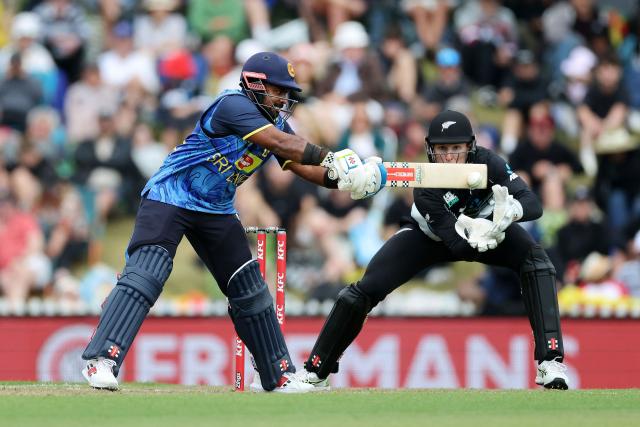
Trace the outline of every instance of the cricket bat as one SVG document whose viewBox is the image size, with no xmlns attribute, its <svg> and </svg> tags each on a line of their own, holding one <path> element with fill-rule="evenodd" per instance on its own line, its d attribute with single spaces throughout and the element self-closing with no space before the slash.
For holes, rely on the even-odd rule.
<svg viewBox="0 0 640 427">
<path fill-rule="evenodd" d="M 384 162 L 383 164 L 387 171 L 387 176 L 386 187 L 410 188 L 440 188 L 461 189 L 470 188 L 470 180 L 473 181 L 480 179 L 480 184 L 474 185 L 474 188 L 487 188 L 487 168 L 486 164 L 465 164 L 428 163 L 393 162 Z"/>
</svg>

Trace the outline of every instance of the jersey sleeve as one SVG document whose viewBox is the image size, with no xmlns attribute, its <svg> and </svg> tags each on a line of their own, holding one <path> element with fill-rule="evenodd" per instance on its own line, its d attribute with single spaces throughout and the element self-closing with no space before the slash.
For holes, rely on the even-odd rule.
<svg viewBox="0 0 640 427">
<path fill-rule="evenodd" d="M 218 106 L 213 110 L 209 119 L 205 121 L 205 126 L 209 132 L 216 134 L 232 134 L 240 136 L 242 139 L 246 139 L 273 124 L 262 115 L 254 103 L 250 101 L 247 97 L 238 95 L 230 95 L 221 100 Z"/>
<path fill-rule="evenodd" d="M 511 167 L 503 158 L 492 152 L 491 152 L 487 160 L 488 172 L 488 179 L 490 187 L 496 184 L 507 187 L 509 194 L 519 201 L 523 209 L 523 216 L 521 221 L 529 221 L 539 218 L 542 214 L 542 207 L 537 197 L 522 179 L 513 171 Z"/>
<path fill-rule="evenodd" d="M 285 170 L 286 169 L 288 164 L 292 162 L 289 160 L 279 157 L 281 156 L 274 155 L 274 156 L 278 162 L 281 168 L 281 169 Z M 288 122 L 285 121 L 283 125 L 283 131 L 288 134 L 295 135 L 295 133 L 288 123 Z"/>
</svg>

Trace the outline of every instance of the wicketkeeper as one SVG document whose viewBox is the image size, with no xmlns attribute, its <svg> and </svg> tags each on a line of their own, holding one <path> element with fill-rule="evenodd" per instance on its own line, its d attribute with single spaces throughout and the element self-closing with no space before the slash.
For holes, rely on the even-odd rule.
<svg viewBox="0 0 640 427">
<path fill-rule="evenodd" d="M 524 182 L 501 157 L 489 150 L 477 146 L 470 122 L 463 114 L 453 111 L 446 111 L 439 114 L 430 124 L 426 141 L 427 154 L 431 162 L 446 163 L 483 163 L 487 165 L 489 187 L 485 189 L 446 190 L 442 189 L 415 189 L 410 221 L 388 240 L 372 259 L 362 279 L 344 289 L 340 294 L 305 364 L 304 380 L 320 389 L 328 388 L 328 375 L 337 371 L 339 358 L 359 333 L 369 312 L 390 293 L 427 267 L 439 263 L 458 261 L 473 261 L 510 268 L 519 275 L 522 294 L 535 341 L 535 358 L 538 362 L 536 383 L 547 388 L 567 390 L 569 383 L 563 359 L 563 347 L 556 289 L 556 272 L 547 254 L 517 222 L 535 220 L 542 215 L 541 203 Z M 481 180 L 471 176 L 469 182 L 471 187 Z"/>
</svg>

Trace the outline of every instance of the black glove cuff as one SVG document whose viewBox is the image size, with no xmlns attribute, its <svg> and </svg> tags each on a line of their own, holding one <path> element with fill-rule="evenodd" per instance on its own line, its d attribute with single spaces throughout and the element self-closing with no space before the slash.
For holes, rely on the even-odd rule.
<svg viewBox="0 0 640 427">
<path fill-rule="evenodd" d="M 323 186 L 330 189 L 337 189 L 338 187 L 338 180 L 336 179 L 331 179 L 330 176 L 330 170 L 328 169 L 327 168 L 324 174 L 324 179 Z"/>
</svg>

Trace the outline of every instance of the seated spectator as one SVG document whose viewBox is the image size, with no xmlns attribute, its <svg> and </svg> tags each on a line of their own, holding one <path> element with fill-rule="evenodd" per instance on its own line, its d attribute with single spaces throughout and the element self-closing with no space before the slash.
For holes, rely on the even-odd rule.
<svg viewBox="0 0 640 427">
<path fill-rule="evenodd" d="M 583 261 L 590 253 L 597 252 L 604 255 L 608 254 L 609 248 L 609 236 L 605 224 L 598 219 L 597 212 L 588 188 L 579 186 L 574 192 L 569 203 L 569 221 L 557 231 L 556 247 L 550 252 L 557 270 L 557 277 L 562 279 L 564 283 L 575 283 Z"/>
<path fill-rule="evenodd" d="M 144 88 L 147 92 L 156 93 L 159 88 L 159 82 L 153 59 L 150 55 L 139 50 L 134 49 L 133 42 L 133 31 L 132 26 L 129 22 L 123 21 L 114 26 L 112 33 L 113 41 L 113 48 L 103 53 L 99 56 L 97 61 L 102 81 L 107 85 L 123 91 L 131 82 L 136 82 Z"/>
<path fill-rule="evenodd" d="M 428 85 L 427 89 L 422 94 L 416 101 L 414 105 L 415 114 L 423 121 L 429 122 L 446 107 L 449 101 L 456 99 L 470 101 L 471 89 L 471 85 L 462 72 L 460 65 L 460 55 L 454 48 L 442 48 L 436 55 L 436 63 L 438 67 L 438 71 L 436 80 Z"/>
<path fill-rule="evenodd" d="M 51 104 L 54 100 L 55 94 L 58 84 L 58 71 L 52 57 L 47 50 L 39 41 L 42 30 L 40 21 L 38 16 L 31 12 L 22 12 L 15 16 L 11 28 L 11 43 L 0 51 L 0 75 L 5 74 L 9 66 L 10 59 L 13 54 L 19 53 L 22 59 L 22 66 L 26 74 L 38 81 L 41 85 L 41 89 L 44 95 L 44 101 Z"/>
<path fill-rule="evenodd" d="M 604 138 L 601 138 L 595 148 L 598 159 L 598 170 L 594 185 L 595 199 L 599 206 L 606 214 L 609 228 L 608 232 L 612 239 L 612 243 L 618 247 L 624 244 L 622 240 L 624 227 L 634 219 L 640 217 L 640 158 L 640 148 L 637 140 L 624 129 L 619 129 L 618 131 L 606 133 Z"/>
<path fill-rule="evenodd" d="M 98 118 L 100 111 L 115 110 L 118 102 L 118 93 L 104 83 L 100 76 L 100 72 L 96 64 L 87 64 L 83 72 L 82 79 L 70 86 L 65 97 L 64 108 L 66 120 L 66 126 L 70 142 L 74 144 L 80 141 L 97 137 L 99 130 Z"/>
<path fill-rule="evenodd" d="M 33 12 L 39 16 L 42 23 L 44 44 L 50 52 L 56 64 L 65 74 L 68 82 L 73 83 L 80 78 L 85 57 L 89 35 L 88 22 L 82 8 L 68 0 L 45 0 L 34 8 Z"/>
<path fill-rule="evenodd" d="M 561 72 L 560 65 L 563 61 L 576 46 L 583 45 L 592 48 L 593 39 L 600 37 L 607 26 L 606 19 L 606 14 L 600 13 L 598 6 L 594 0 L 566 0 L 557 2 L 546 9 L 542 16 L 543 31 L 545 40 L 547 44 L 546 65 L 550 71 L 552 80 L 557 80 L 561 78 Z M 605 52 L 596 52 L 600 54 Z"/>
<path fill-rule="evenodd" d="M 373 156 L 381 157 L 388 161 L 394 161 L 396 156 L 395 149 L 397 145 L 394 135 L 392 139 L 390 132 L 385 133 L 381 128 L 373 123 L 369 115 L 367 108 L 367 103 L 362 101 L 353 103 L 353 112 L 350 126 L 343 134 L 339 141 L 337 150 L 349 148 L 355 152 L 362 159 Z"/>
<path fill-rule="evenodd" d="M 547 91 L 548 83 L 541 73 L 540 68 L 533 53 L 527 50 L 522 50 L 517 53 L 511 75 L 505 81 L 498 94 L 498 104 L 507 108 L 503 120 L 501 146 L 502 152 L 507 155 L 511 154 L 516 147 L 517 141 L 521 136 L 522 124 L 528 120 L 530 109 L 535 105 L 548 99 Z"/>
<path fill-rule="evenodd" d="M 144 0 L 143 5 L 147 13 L 139 16 L 134 20 L 134 46 L 142 51 L 146 52 L 157 58 L 174 50 L 179 50 L 185 48 L 187 36 L 187 26 L 185 17 L 178 13 L 173 13 L 178 5 L 178 0 Z"/>
<path fill-rule="evenodd" d="M 415 58 L 404 42 L 400 30 L 396 28 L 392 28 L 386 34 L 381 46 L 381 57 L 384 69 L 384 73 L 387 77 L 387 84 L 393 94 L 393 99 L 398 99 L 408 104 L 414 99 L 416 93 L 417 83 L 417 66 Z"/>
<path fill-rule="evenodd" d="M 13 197 L 10 193 L 3 191 L 0 195 L 0 242 L 0 289 L 5 297 L 14 309 L 24 304 L 32 291 L 41 291 L 49 284 L 51 277 L 51 263 L 44 253 L 44 240 L 42 232 L 34 215 L 19 210 Z"/>
<path fill-rule="evenodd" d="M 454 28 L 461 45 L 462 60 L 464 72 L 475 84 L 483 86 L 488 85 L 495 87 L 500 87 L 517 48 L 517 23 L 513 14 L 510 10 L 500 5 L 499 0 L 482 0 L 466 2 L 454 12 Z"/>
<path fill-rule="evenodd" d="M 367 9 L 367 2 L 363 0 L 340 1 L 330 0 L 301 0 L 299 3 L 299 11 L 300 15 L 305 21 L 309 27 L 310 33 L 314 41 L 325 40 L 329 37 L 337 34 L 339 26 L 343 23 L 359 17 L 365 13 Z"/>
<path fill-rule="evenodd" d="M 607 256 L 596 252 L 588 255 L 582 264 L 578 278 L 578 284 L 584 299 L 588 302 L 592 302 L 599 305 L 600 308 L 613 304 L 629 294 L 625 284 L 617 280 L 612 277 L 613 269 L 611 259 Z"/>
<path fill-rule="evenodd" d="M 267 50 L 261 45 L 255 49 L 252 47 L 259 43 L 251 39 L 240 42 L 235 49 L 235 54 L 233 41 L 227 36 L 223 35 L 219 35 L 201 46 L 200 53 L 206 67 L 206 75 L 201 91 L 205 94 L 212 97 L 226 89 L 238 89 L 240 78 L 242 65 L 252 54 Z M 239 61 L 241 56 L 245 61 Z"/>
<path fill-rule="evenodd" d="M 572 139 L 578 139 L 579 135 L 579 125 L 576 110 L 578 106 L 582 104 L 592 82 L 592 71 L 597 61 L 596 57 L 591 50 L 583 46 L 578 46 L 572 50 L 567 58 L 563 60 L 560 66 L 562 77 L 551 84 L 551 89 L 553 101 L 552 108 L 552 114 L 559 130 L 563 132 Z"/>
<path fill-rule="evenodd" d="M 227 36 L 236 43 L 248 37 L 247 24 L 251 31 L 251 37 L 267 42 L 267 35 L 270 28 L 270 19 L 266 3 L 262 0 L 219 0 L 215 2 L 208 0 L 192 0 L 188 2 L 187 17 L 189 25 L 202 40 L 208 41 L 220 35 Z"/>
<path fill-rule="evenodd" d="M 33 108 L 42 102 L 42 92 L 39 83 L 35 80 L 26 75 L 22 66 L 22 60 L 20 54 L 17 53 L 11 56 L 9 68 L 4 78 L 0 83 L 0 124 L 7 126 L 22 132 L 26 129 L 26 121 L 28 112 Z"/>
<path fill-rule="evenodd" d="M 580 142 L 580 159 L 585 170 L 590 176 L 595 176 L 598 166 L 595 156 L 594 147 L 597 141 L 605 135 L 607 131 L 615 130 L 624 126 L 628 110 L 628 95 L 624 89 L 621 79 L 622 71 L 617 58 L 613 54 L 602 58 L 595 69 L 595 81 L 588 91 L 583 103 L 578 108 L 578 117 L 582 128 Z"/>
<path fill-rule="evenodd" d="M 449 11 L 458 2 L 449 0 L 402 0 L 402 9 L 410 16 L 414 23 L 420 40 L 425 49 L 432 52 L 436 51 L 440 45 L 446 29 L 449 18 Z"/>
<path fill-rule="evenodd" d="M 360 23 L 353 21 L 343 22 L 338 27 L 332 43 L 337 53 L 334 61 L 330 64 L 325 77 L 318 85 L 318 93 L 321 97 L 330 91 L 343 98 L 351 96 L 361 96 L 365 98 L 381 99 L 385 92 L 385 79 L 379 58 L 372 52 L 368 52 L 369 38 L 364 27 Z"/>
<path fill-rule="evenodd" d="M 517 146 L 515 150 L 509 157 L 509 163 L 515 172 L 529 183 L 534 192 L 539 193 L 540 187 L 545 180 L 558 178 L 563 185 L 575 174 L 582 173 L 582 168 L 575 154 L 555 139 L 555 126 L 548 109 L 545 105 L 541 104 L 533 108 L 526 129 L 526 136 Z"/>
<path fill-rule="evenodd" d="M 624 238 L 625 242 L 621 255 L 614 273 L 614 278 L 625 284 L 631 295 L 636 298 L 640 298 L 640 217 L 629 223 L 625 230 Z"/>
<path fill-rule="evenodd" d="M 54 277 L 67 273 L 79 263 L 88 261 L 88 256 L 90 233 L 90 218 L 80 192 L 71 183 L 60 181 L 46 192 L 41 203 L 36 212 L 40 223 L 46 236 L 45 253 L 51 259 Z"/>
<path fill-rule="evenodd" d="M 140 181 L 137 169 L 131 158 L 131 144 L 129 140 L 117 135 L 114 122 L 113 112 L 102 111 L 99 120 L 100 131 L 97 138 L 83 141 L 77 146 L 74 156 L 76 166 L 74 181 L 95 193 L 95 207 L 98 226 L 105 223 L 107 218 L 116 206 L 119 200 L 129 201 L 138 199 Z"/>
</svg>

